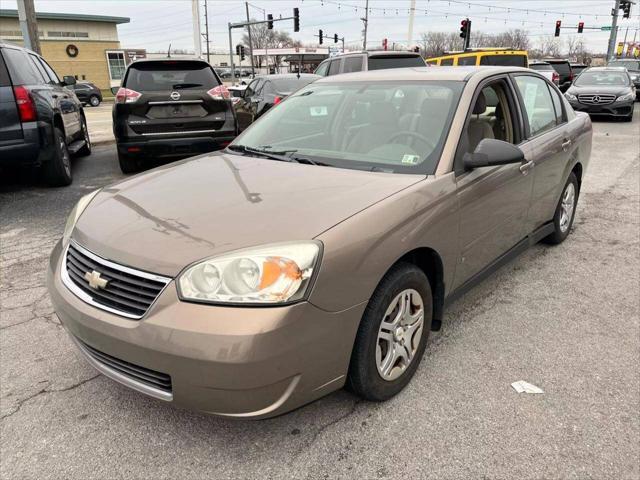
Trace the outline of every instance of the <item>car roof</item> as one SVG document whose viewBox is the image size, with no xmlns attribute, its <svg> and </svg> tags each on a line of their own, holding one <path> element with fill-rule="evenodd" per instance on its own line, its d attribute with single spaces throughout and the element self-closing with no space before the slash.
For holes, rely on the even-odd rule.
<svg viewBox="0 0 640 480">
<path fill-rule="evenodd" d="M 591 67 L 587 70 L 602 71 L 623 72 L 627 70 L 625 67 L 605 66 L 601 66 L 603 67 Z"/>
<path fill-rule="evenodd" d="M 570 64 L 570 62 L 566 59 L 547 58 L 546 57 L 543 61 L 551 64 L 552 63 L 566 63 Z"/>
<path fill-rule="evenodd" d="M 429 67 L 423 67 L 397 68 L 365 71 L 329 76 L 316 81 L 316 83 L 332 83 L 366 81 L 466 81 L 475 76 L 484 77 L 499 73 L 512 72 L 524 72 L 531 74 L 535 72 L 527 68 L 518 67 L 480 66 L 451 66 Z"/>
<path fill-rule="evenodd" d="M 334 57 L 330 57 L 328 60 L 338 57 L 344 57 L 354 55 L 360 55 L 365 54 L 369 56 L 382 57 L 407 56 L 421 56 L 419 52 L 405 51 L 394 51 L 376 50 L 371 51 L 357 51 L 340 54 Z"/>
<path fill-rule="evenodd" d="M 299 78 L 297 73 L 287 73 L 287 74 L 283 74 L 261 75 L 256 75 L 256 78 L 261 78 L 273 80 Z M 320 76 L 318 75 L 307 73 L 303 73 L 299 75 L 300 78 L 320 78 Z"/>
<path fill-rule="evenodd" d="M 529 64 L 529 66 L 534 65 L 546 65 L 550 66 L 552 65 L 548 62 L 544 61 L 530 61 Z"/>
</svg>

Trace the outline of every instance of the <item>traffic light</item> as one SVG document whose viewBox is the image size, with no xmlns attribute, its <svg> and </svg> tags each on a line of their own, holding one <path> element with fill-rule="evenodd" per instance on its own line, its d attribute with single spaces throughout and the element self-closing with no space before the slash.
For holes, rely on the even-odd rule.
<svg viewBox="0 0 640 480">
<path fill-rule="evenodd" d="M 272 14 L 268 14 L 267 17 L 267 28 L 270 30 L 274 29 L 273 28 L 273 16 Z"/>
<path fill-rule="evenodd" d="M 415 46 L 413 49 L 413 52 L 418 53 L 420 52 L 420 48 L 419 46 Z"/>
<path fill-rule="evenodd" d="M 625 1 L 621 4 L 621 8 L 623 11 L 623 18 L 630 18 L 631 2 L 629 1 Z"/>
<path fill-rule="evenodd" d="M 382 41 L 382 45 L 384 50 L 386 51 L 388 48 L 388 39 L 386 38 L 385 37 Z"/>
<path fill-rule="evenodd" d="M 334 34 L 334 43 L 338 43 L 338 34 Z"/>
<path fill-rule="evenodd" d="M 236 55 L 239 56 L 240 60 L 241 61 L 245 59 L 245 49 L 244 45 L 238 44 L 236 47 Z"/>
<path fill-rule="evenodd" d="M 294 32 L 299 32 L 300 28 L 299 19 L 299 10 L 298 8 L 294 8 L 293 10 L 294 24 Z"/>
<path fill-rule="evenodd" d="M 561 20 L 557 20 L 556 23 L 555 29 L 555 33 L 554 35 L 555 37 L 559 37 L 560 35 L 561 24 Z"/>
<path fill-rule="evenodd" d="M 579 22 L 578 25 L 577 33 L 583 33 L 584 26 L 584 22 Z"/>
<path fill-rule="evenodd" d="M 320 28 L 318 36 L 319 38 L 319 44 L 323 44 L 323 32 Z"/>
<path fill-rule="evenodd" d="M 467 33 L 469 20 L 467 19 L 461 21 L 460 33 L 460 37 L 464 39 L 465 38 L 467 37 Z"/>
</svg>

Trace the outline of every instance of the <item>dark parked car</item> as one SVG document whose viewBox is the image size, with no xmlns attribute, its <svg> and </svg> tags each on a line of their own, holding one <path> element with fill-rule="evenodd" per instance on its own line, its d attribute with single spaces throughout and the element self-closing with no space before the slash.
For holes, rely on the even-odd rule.
<svg viewBox="0 0 640 480">
<path fill-rule="evenodd" d="M 72 182 L 71 155 L 89 155 L 92 150 L 82 104 L 64 87 L 75 84 L 75 77 L 67 77 L 61 82 L 55 72 L 42 57 L 27 49 L 12 45 L 0 43 L 0 168 L 7 166 L 29 166 L 39 168 L 45 181 L 52 186 L 68 185 Z"/>
<path fill-rule="evenodd" d="M 84 104 L 88 104 L 94 107 L 98 107 L 103 100 L 102 94 L 99 88 L 92 83 L 88 82 L 77 82 L 77 83 L 68 87 L 70 89 L 74 92 L 80 101 Z"/>
<path fill-rule="evenodd" d="M 570 87 L 573 81 L 574 75 L 570 64 L 568 60 L 562 59 L 555 59 L 551 58 L 549 59 L 543 59 L 543 61 L 548 63 L 558 72 L 559 76 L 559 88 L 563 93 Z"/>
<path fill-rule="evenodd" d="M 621 67 L 594 67 L 586 70 L 579 75 L 571 87 L 566 91 L 565 96 L 575 110 L 597 115 L 604 115 L 622 118 L 627 121 L 632 121 L 636 96 L 636 90 L 626 69 Z"/>
<path fill-rule="evenodd" d="M 249 125 L 272 107 L 280 102 L 289 95 L 294 92 L 321 77 L 317 75 L 311 74 L 276 74 L 278 75 L 260 76 L 256 77 L 245 89 L 241 100 L 235 104 L 239 132 L 245 130 Z"/>
<path fill-rule="evenodd" d="M 629 73 L 630 77 L 636 88 L 636 98 L 640 100 L 640 59 L 633 59 L 630 58 L 626 59 L 619 59 L 610 61 L 606 66 L 618 67 L 622 67 L 626 68 Z"/>
<path fill-rule="evenodd" d="M 236 119 L 231 103 L 228 89 L 221 82 L 214 70 L 208 63 L 198 60 L 143 60 L 135 62 L 128 67 L 119 89 L 113 89 L 116 96 L 113 112 L 113 126 L 121 170 L 125 173 L 131 173 L 142 169 L 146 158 L 179 158 L 224 148 L 236 136 Z"/>
<path fill-rule="evenodd" d="M 426 63 L 419 53 L 415 52 L 401 51 L 366 51 L 362 52 L 356 52 L 337 56 L 324 60 L 313 73 L 322 76 L 329 76 L 337 74 L 363 71 L 395 68 L 416 67 L 425 67 Z"/>
<path fill-rule="evenodd" d="M 589 68 L 589 66 L 584 64 L 578 63 L 574 63 L 570 62 L 571 69 L 574 76 L 574 79 L 583 71 L 588 68 Z"/>
</svg>

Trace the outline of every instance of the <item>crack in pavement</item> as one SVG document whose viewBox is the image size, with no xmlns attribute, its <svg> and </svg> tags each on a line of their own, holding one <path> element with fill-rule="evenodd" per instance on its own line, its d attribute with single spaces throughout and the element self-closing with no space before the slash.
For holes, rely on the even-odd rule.
<svg viewBox="0 0 640 480">
<path fill-rule="evenodd" d="M 96 375 L 65 388 L 57 389 L 42 389 L 35 393 L 25 398 L 20 400 L 14 410 L 0 417 L 0 420 L 3 420 L 14 415 L 16 413 L 21 410 L 22 406 L 27 402 L 43 394 L 50 393 L 56 393 L 69 391 L 79 387 L 101 376 L 101 374 L 96 374 Z"/>
</svg>

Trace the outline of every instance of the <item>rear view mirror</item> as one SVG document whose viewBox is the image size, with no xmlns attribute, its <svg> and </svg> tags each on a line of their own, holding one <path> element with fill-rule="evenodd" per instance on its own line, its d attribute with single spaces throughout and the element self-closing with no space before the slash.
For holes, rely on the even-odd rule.
<svg viewBox="0 0 640 480">
<path fill-rule="evenodd" d="M 524 161 L 524 154 L 520 148 L 510 143 L 501 140 L 485 138 L 480 142 L 473 153 L 468 153 L 464 155 L 464 165 L 465 169 L 471 169 L 488 166 L 497 166 L 516 163 L 520 163 Z"/>
<path fill-rule="evenodd" d="M 71 86 L 76 84 L 76 80 L 75 77 L 68 75 L 63 77 L 63 84 L 67 86 Z"/>
<path fill-rule="evenodd" d="M 120 87 L 111 87 L 111 91 L 114 96 L 116 95 Z"/>
</svg>

